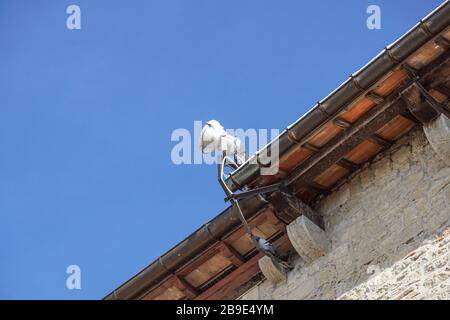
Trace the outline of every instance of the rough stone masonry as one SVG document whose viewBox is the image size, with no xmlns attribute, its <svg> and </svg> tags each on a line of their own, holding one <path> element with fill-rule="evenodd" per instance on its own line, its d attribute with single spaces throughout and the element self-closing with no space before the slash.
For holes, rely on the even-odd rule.
<svg viewBox="0 0 450 320">
<path fill-rule="evenodd" d="M 417 128 L 402 138 L 386 152 L 380 155 L 341 185 L 330 195 L 318 202 L 315 210 L 323 216 L 328 240 L 325 254 L 311 262 L 298 257 L 294 261 L 295 268 L 286 275 L 285 280 L 275 284 L 267 280 L 256 285 L 244 294 L 240 299 L 450 299 L 450 166 L 438 155 L 421 128 Z"/>
</svg>

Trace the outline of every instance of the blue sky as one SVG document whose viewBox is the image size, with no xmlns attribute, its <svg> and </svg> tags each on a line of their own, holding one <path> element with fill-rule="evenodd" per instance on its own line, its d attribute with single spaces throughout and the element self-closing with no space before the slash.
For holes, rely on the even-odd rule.
<svg viewBox="0 0 450 320">
<path fill-rule="evenodd" d="M 216 168 L 208 165 L 173 165 L 170 156 L 174 144 L 170 138 L 173 130 L 179 128 L 193 129 L 194 120 L 218 119 L 227 128 L 285 128 L 348 77 L 442 2 L 426 0 L 380 1 L 358 1 L 164 0 L 105 1 L 71 0 L 1 0 L 0 6 L 0 244 L 0 299 L 99 299 L 128 279 L 225 208 L 222 191 L 216 182 Z M 66 25 L 66 7 L 75 3 L 81 7 L 81 30 L 67 30 Z M 81 290 L 67 290 L 66 285 L 66 267 L 73 264 L 81 267 Z M 382 30 L 368 30 L 366 9 L 371 3 L 381 7 Z"/>
</svg>

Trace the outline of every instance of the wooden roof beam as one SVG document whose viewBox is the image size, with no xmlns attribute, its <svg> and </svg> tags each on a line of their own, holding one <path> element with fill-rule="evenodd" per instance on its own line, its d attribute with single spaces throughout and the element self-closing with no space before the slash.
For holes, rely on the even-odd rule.
<svg viewBox="0 0 450 320">
<path fill-rule="evenodd" d="M 378 145 L 383 149 L 386 149 L 390 147 L 393 143 L 392 141 L 387 140 L 376 134 L 372 134 L 374 135 L 370 136 L 368 140 Z"/>
<path fill-rule="evenodd" d="M 444 36 L 440 35 L 436 37 L 434 41 L 436 45 L 437 45 L 443 49 L 447 50 L 448 49 L 450 48 L 450 41 L 445 38 Z"/>
<path fill-rule="evenodd" d="M 360 169 L 361 166 L 360 165 L 353 162 L 344 158 L 341 158 L 337 163 L 337 164 L 351 172 L 353 172 L 359 169 Z"/>
<path fill-rule="evenodd" d="M 422 124 L 426 124 L 437 118 L 440 114 L 438 112 L 426 104 L 423 100 L 419 89 L 417 85 L 413 85 L 407 89 L 404 93 L 402 98 L 408 106 L 408 109 L 415 118 L 419 120 Z"/>
<path fill-rule="evenodd" d="M 366 97 L 376 104 L 380 104 L 384 102 L 384 98 L 373 92 L 368 92 L 366 95 Z"/>
<path fill-rule="evenodd" d="M 317 147 L 307 142 L 301 145 L 301 147 L 310 151 L 314 153 L 316 153 L 320 151 L 320 148 Z"/>
<path fill-rule="evenodd" d="M 440 84 L 433 88 L 435 90 L 446 96 L 447 98 L 450 97 L 450 88 L 449 88 L 444 84 L 440 83 L 442 84 Z"/>
<path fill-rule="evenodd" d="M 167 290 L 172 287 L 176 285 L 175 281 L 176 281 L 175 277 L 172 275 L 164 281 L 160 285 L 156 287 L 152 290 L 151 291 L 144 294 L 142 298 L 146 300 L 153 300 L 164 293 Z"/>
<path fill-rule="evenodd" d="M 194 299 L 195 297 L 199 295 L 199 291 L 195 288 L 183 278 L 177 275 L 173 275 L 173 281 L 175 285 L 179 290 L 183 292 L 188 299 Z"/>
<path fill-rule="evenodd" d="M 364 140 L 370 137 L 386 123 L 395 118 L 401 112 L 406 109 L 406 104 L 400 100 L 397 94 L 388 97 L 385 102 L 370 110 L 360 118 L 349 128 L 345 130 L 333 138 L 322 148 L 320 152 L 314 154 L 305 161 L 303 165 L 293 170 L 288 179 L 288 183 L 293 183 L 297 191 L 299 186 L 308 184 L 323 171 L 333 164 L 339 161 L 351 150 Z"/>
<path fill-rule="evenodd" d="M 219 244 L 219 249 L 224 256 L 232 262 L 234 266 L 238 267 L 246 262 L 246 259 L 238 252 L 231 246 L 224 242 L 222 240 L 220 246 Z"/>
<path fill-rule="evenodd" d="M 294 169 L 285 180 L 287 184 L 293 184 L 294 188 L 294 192 L 298 192 L 303 187 L 308 185 L 316 177 L 325 170 L 340 160 L 351 150 L 364 140 L 369 138 L 377 132 L 383 125 L 392 120 L 398 115 L 404 112 L 409 107 L 401 97 L 416 83 L 418 77 L 425 78 L 435 73 L 436 70 L 446 64 L 449 58 L 449 53 L 448 51 L 434 61 L 430 63 L 419 71 L 413 70 L 406 64 L 402 65 L 403 69 L 410 71 L 410 78 L 402 84 L 391 94 L 384 98 L 383 102 L 368 111 L 351 125 L 348 129 L 344 130 L 329 141 L 317 152 L 310 157 L 300 166 Z"/>
<path fill-rule="evenodd" d="M 418 124 L 422 123 L 413 115 L 412 115 L 411 111 L 407 109 L 402 112 L 399 114 L 403 117 L 409 120 L 414 123 Z"/>
<path fill-rule="evenodd" d="M 333 120 L 333 124 L 342 129 L 346 129 L 350 127 L 351 125 L 351 123 L 340 118 L 336 118 Z"/>
<path fill-rule="evenodd" d="M 264 254 L 259 253 L 253 257 L 233 271 L 226 277 L 222 279 L 196 297 L 195 300 L 218 300 L 223 299 L 234 293 L 243 285 L 260 272 L 258 261 Z M 282 236 L 272 244 L 281 252 L 284 252 L 290 249 L 291 245 L 286 234 Z"/>
</svg>

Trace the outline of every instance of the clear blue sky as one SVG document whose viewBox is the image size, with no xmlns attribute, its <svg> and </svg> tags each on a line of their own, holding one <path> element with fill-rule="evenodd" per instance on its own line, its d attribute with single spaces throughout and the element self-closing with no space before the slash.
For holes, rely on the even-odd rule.
<svg viewBox="0 0 450 320">
<path fill-rule="evenodd" d="M 131 1 L 95 0 L 0 0 L 0 298 L 75 299 L 98 299 L 107 294 L 225 208 L 222 191 L 216 182 L 216 167 L 204 165 L 174 165 L 171 161 L 171 132 L 178 127 L 192 130 L 194 120 L 218 119 L 228 128 L 283 128 L 294 121 L 380 51 L 383 47 L 396 39 L 443 1 L 425 0 L 381 1 L 283 1 L 137 0 Z M 371 4 L 380 5 L 382 13 L 382 30 L 368 30 L 366 26 L 366 7 Z M 81 290 L 66 290 L 66 267 L 72 263 L 82 267 Z M 66 7 L 74 3 L 81 7 L 82 30 L 66 29 Z"/>
</svg>

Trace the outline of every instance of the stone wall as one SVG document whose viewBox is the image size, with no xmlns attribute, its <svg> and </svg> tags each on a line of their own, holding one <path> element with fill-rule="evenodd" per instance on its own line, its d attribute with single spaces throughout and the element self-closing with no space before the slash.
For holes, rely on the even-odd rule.
<svg viewBox="0 0 450 320">
<path fill-rule="evenodd" d="M 266 280 L 256 285 L 243 295 L 241 299 L 353 299 L 450 298 L 450 168 L 436 154 L 428 142 L 422 130 L 418 127 L 396 143 L 393 147 L 356 173 L 326 198 L 322 199 L 314 209 L 324 217 L 325 229 L 329 241 L 325 255 L 308 264 L 297 256 L 294 262 L 294 269 L 288 273 L 287 280 L 275 285 Z"/>
</svg>

